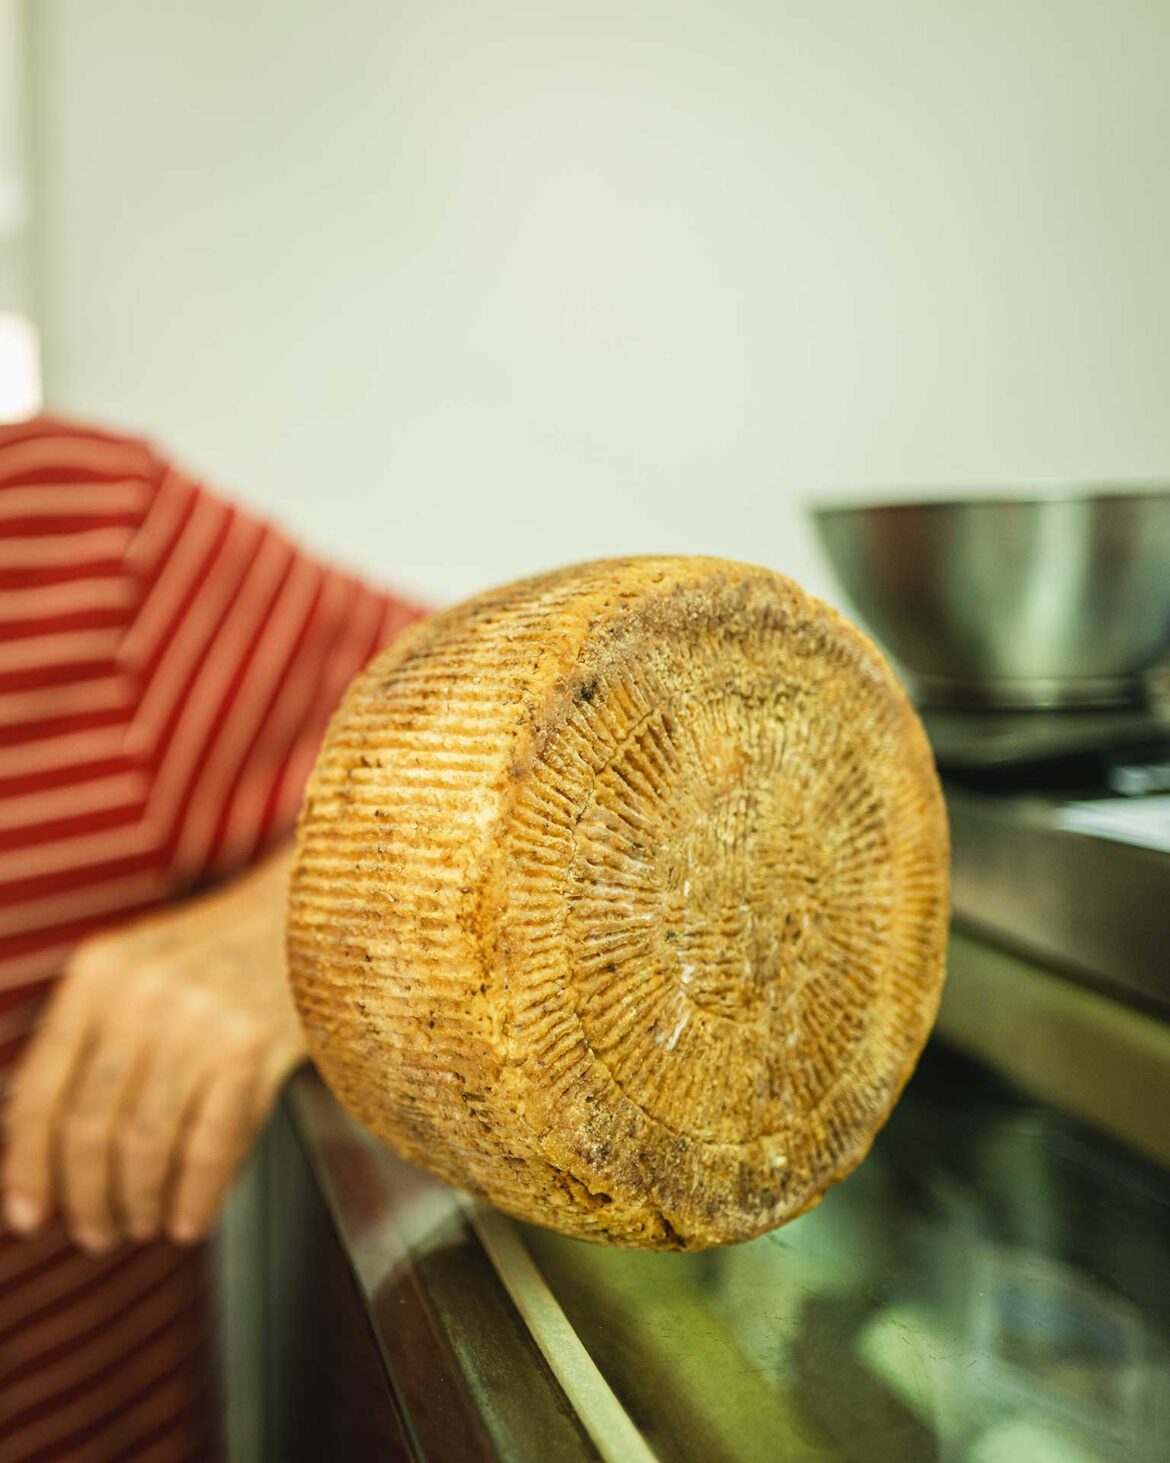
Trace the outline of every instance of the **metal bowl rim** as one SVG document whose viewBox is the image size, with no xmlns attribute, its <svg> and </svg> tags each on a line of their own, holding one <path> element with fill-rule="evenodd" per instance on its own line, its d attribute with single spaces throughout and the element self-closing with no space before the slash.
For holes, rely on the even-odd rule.
<svg viewBox="0 0 1170 1463">
<path fill-rule="evenodd" d="M 957 496 L 870 500 L 865 499 L 813 501 L 809 506 L 809 512 L 816 519 L 865 513 L 890 513 L 910 511 L 946 511 L 975 508 L 1004 508 L 1021 510 L 1056 505 L 1094 506 L 1114 502 L 1131 503 L 1170 502 L 1170 481 L 1146 484 L 1119 485 L 1116 491 L 1104 484 L 1092 484 L 1055 488 L 1050 492 L 1039 492 L 1026 496 L 1006 496 L 999 490 L 1000 496 L 984 496 L 977 491 L 970 496 Z"/>
</svg>

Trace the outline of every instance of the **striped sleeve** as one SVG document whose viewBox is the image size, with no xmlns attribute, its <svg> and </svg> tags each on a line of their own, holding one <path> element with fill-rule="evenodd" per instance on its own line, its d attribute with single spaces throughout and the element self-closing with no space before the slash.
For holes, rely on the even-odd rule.
<svg viewBox="0 0 1170 1463">
<path fill-rule="evenodd" d="M 273 526 L 216 496 L 173 465 L 159 462 L 152 503 L 125 554 L 138 607 L 121 646 L 122 663 L 136 688 L 134 713 L 127 726 L 127 750 L 150 767 L 152 813 L 165 835 L 165 866 L 179 887 L 245 865 L 294 823 L 308 772 L 330 716 L 347 683 L 377 650 L 422 612 L 417 608 L 305 553 Z"/>
<path fill-rule="evenodd" d="M 371 655 L 421 612 L 416 607 L 317 560 L 268 523 L 219 496 L 143 442 L 45 419 L 0 431 L 0 992 L 51 974 L 76 941 L 103 924 L 245 865 L 291 827 L 317 746 L 344 686 Z"/>
</svg>

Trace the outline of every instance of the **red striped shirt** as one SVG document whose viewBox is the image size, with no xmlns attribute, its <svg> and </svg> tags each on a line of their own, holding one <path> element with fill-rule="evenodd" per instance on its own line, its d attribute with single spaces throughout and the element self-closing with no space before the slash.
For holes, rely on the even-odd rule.
<svg viewBox="0 0 1170 1463">
<path fill-rule="evenodd" d="M 347 680 L 419 611 L 305 555 L 277 530 L 215 496 L 143 442 L 47 418 L 0 430 L 0 1083 L 10 1071 L 38 1017 L 44 994 L 77 942 L 94 931 L 247 864 L 291 827 L 319 740 Z M 207 1456 L 205 1265 L 201 1256 L 153 1244 L 94 1259 L 79 1253 L 56 1228 L 27 1242 L 0 1235 L 0 1463 L 6 1460 Z"/>
</svg>

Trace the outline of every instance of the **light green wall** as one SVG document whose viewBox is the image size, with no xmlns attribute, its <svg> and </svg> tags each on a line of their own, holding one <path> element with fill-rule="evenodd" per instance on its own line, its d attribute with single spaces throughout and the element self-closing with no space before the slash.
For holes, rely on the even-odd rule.
<svg viewBox="0 0 1170 1463">
<path fill-rule="evenodd" d="M 29 257 L 29 213 L 28 198 L 25 75 L 25 53 L 22 0 L 0 0 L 0 313 L 27 310 L 30 302 Z"/>
<path fill-rule="evenodd" d="M 768 562 L 824 589 L 826 580 L 798 510 L 802 495 L 843 485 L 1170 475 L 1170 84 L 1170 3 L 1132 0 L 718 0 L 576 5 L 489 0 L 200 0 L 33 0 L 37 132 L 44 247 L 40 263 L 49 391 L 58 404 L 145 427 L 339 556 L 444 595 L 556 561 L 627 550 L 709 551 Z"/>
</svg>

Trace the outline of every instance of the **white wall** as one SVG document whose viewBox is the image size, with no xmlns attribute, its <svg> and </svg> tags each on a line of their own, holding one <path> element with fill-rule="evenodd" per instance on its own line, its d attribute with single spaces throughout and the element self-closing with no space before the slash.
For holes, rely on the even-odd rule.
<svg viewBox="0 0 1170 1463">
<path fill-rule="evenodd" d="M 25 306 L 27 283 L 27 222 L 28 216 L 25 159 L 24 49 L 22 31 L 23 12 L 18 0 L 0 0 L 0 311 L 13 311 Z"/>
<path fill-rule="evenodd" d="M 0 0 L 0 422 L 22 419 L 36 410 L 41 397 L 36 333 L 31 318 L 30 210 L 27 157 L 26 52 L 24 30 L 24 7 L 20 0 Z"/>
<path fill-rule="evenodd" d="M 218 479 L 345 559 L 444 597 L 559 561 L 621 551 L 707 551 L 765 562 L 828 588 L 800 508 L 807 495 L 847 486 L 1170 474 L 1170 4 L 1159 0 L 656 0 L 570 5 L 551 0 L 31 0 L 42 235 L 41 296 L 49 393 L 58 405 L 150 429 Z"/>
</svg>

